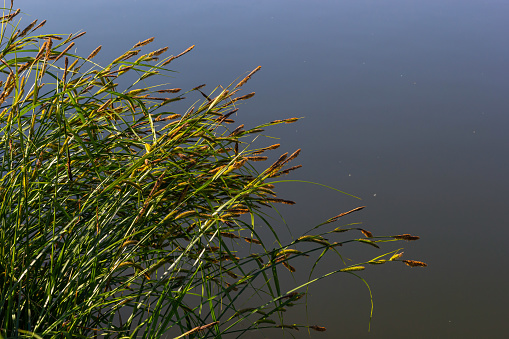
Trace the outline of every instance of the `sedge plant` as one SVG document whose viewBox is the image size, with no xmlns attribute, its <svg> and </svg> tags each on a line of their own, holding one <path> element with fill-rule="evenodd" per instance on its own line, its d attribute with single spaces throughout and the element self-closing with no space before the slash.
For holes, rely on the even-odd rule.
<svg viewBox="0 0 509 339">
<path fill-rule="evenodd" d="M 356 275 L 368 265 L 403 260 L 408 266 L 426 266 L 422 262 L 402 259 L 400 250 L 380 254 L 368 262 L 348 265 L 338 260 L 337 269 L 289 290 L 281 286 L 278 266 L 293 272 L 300 257 L 317 254 L 316 263 L 328 252 L 338 253 L 338 246 L 353 243 L 379 248 L 381 242 L 419 239 L 409 234 L 376 238 L 365 229 L 340 227 L 321 232 L 330 224 L 362 207 L 338 215 L 313 228 L 311 232 L 286 243 L 278 241 L 278 234 L 265 216 L 277 203 L 294 204 L 276 196 L 274 189 L 279 177 L 299 167 L 289 165 L 300 153 L 284 154 L 262 170 L 256 170 L 252 162 L 267 161 L 269 152 L 278 148 L 279 144 L 261 148 L 253 147 L 253 139 L 269 126 L 296 122 L 297 118 L 277 120 L 249 129 L 234 123 L 239 104 L 255 94 L 240 95 L 242 88 L 259 67 L 239 82 L 206 94 L 203 85 L 185 91 L 165 84 L 148 85 L 146 78 L 167 77 L 169 64 L 193 48 L 173 56 L 161 57 L 169 48 L 143 52 L 154 38 L 139 42 L 104 67 L 93 62 L 101 47 L 84 57 L 72 53 L 76 39 L 83 35 L 36 34 L 45 23 L 36 20 L 26 27 L 18 27 L 20 10 L 14 10 L 11 3 L 1 18 L 0 73 L 0 156 L 2 177 L 0 185 L 0 337 L 68 338 L 73 337 L 139 338 L 181 337 L 220 338 L 228 334 L 240 336 L 248 330 L 278 327 L 288 331 L 301 327 L 324 332 L 323 326 L 291 324 L 283 317 L 283 311 L 304 296 L 310 283 L 336 273 Z M 175 113 L 175 103 L 194 93 L 204 97 L 183 111 Z M 269 241 L 259 234 L 260 224 L 272 232 L 275 242 Z M 350 238 L 329 240 L 346 231 L 358 232 Z M 244 307 L 248 298 L 252 307 Z M 301 242 L 309 245 L 299 250 Z"/>
</svg>

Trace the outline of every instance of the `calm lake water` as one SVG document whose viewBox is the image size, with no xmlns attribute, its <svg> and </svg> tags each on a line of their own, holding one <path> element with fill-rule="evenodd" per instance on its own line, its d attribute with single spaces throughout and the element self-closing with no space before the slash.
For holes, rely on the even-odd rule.
<svg viewBox="0 0 509 339">
<path fill-rule="evenodd" d="M 507 338 L 508 292 L 509 179 L 509 43 L 509 1 L 398 0 L 273 1 L 191 1 L 119 0 L 99 1 L 27 0 L 14 3 L 28 14 L 23 22 L 47 18 L 46 33 L 88 32 L 79 40 L 77 53 L 85 56 L 100 44 L 104 46 L 97 60 L 105 63 L 123 53 L 135 43 L 155 35 L 154 48 L 168 46 L 174 55 L 194 44 L 196 50 L 171 64 L 178 73 L 172 81 L 175 87 L 190 88 L 206 82 L 210 91 L 217 85 L 226 85 L 261 64 L 262 69 L 246 86 L 246 91 L 256 91 L 257 95 L 241 108 L 237 121 L 250 126 L 279 118 L 304 117 L 300 122 L 271 129 L 268 134 L 280 137 L 283 152 L 303 148 L 297 162 L 305 166 L 287 179 L 316 181 L 362 197 L 361 201 L 318 186 L 299 183 L 284 183 L 277 189 L 281 197 L 295 200 L 298 205 L 281 209 L 292 234 L 298 235 L 327 218 L 364 204 L 368 208 L 349 217 L 344 222 L 359 222 L 376 235 L 411 233 L 422 237 L 418 242 L 403 243 L 405 258 L 426 261 L 430 267 L 412 269 L 401 264 L 376 266 L 362 273 L 372 288 L 375 308 L 369 334 L 370 295 L 362 281 L 340 274 L 311 286 L 307 310 L 304 305 L 287 317 L 289 322 L 325 325 L 328 332 L 311 334 L 313 338 Z M 363 259 L 383 252 L 359 245 L 344 249 L 348 257 Z M 340 267 L 333 256 L 319 267 L 319 274 Z M 245 336 L 251 338 L 277 338 L 281 332 L 267 331 Z M 304 339 L 309 335 L 301 330 L 294 335 Z M 386 249 L 398 249 L 391 243 Z"/>
</svg>

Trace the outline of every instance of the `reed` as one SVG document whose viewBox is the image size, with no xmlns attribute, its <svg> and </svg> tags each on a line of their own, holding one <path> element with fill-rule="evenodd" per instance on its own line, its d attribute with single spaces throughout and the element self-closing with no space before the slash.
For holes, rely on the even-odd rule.
<svg viewBox="0 0 509 339">
<path fill-rule="evenodd" d="M 164 66 L 193 49 L 158 61 L 154 56 L 163 56 L 167 47 L 144 54 L 135 61 L 131 59 L 155 39 L 151 38 L 140 42 L 104 67 L 92 62 L 101 46 L 85 57 L 70 53 L 74 41 L 85 33 L 66 36 L 37 34 L 36 20 L 20 32 L 14 20 L 21 10 L 5 8 L 1 18 L 0 65 L 1 78 L 0 153 L 2 177 L 0 185 L 0 338 L 127 337 L 159 338 L 172 332 L 177 337 L 219 338 L 228 333 L 241 334 L 256 328 L 307 329 L 325 332 L 325 326 L 283 323 L 285 308 L 293 307 L 308 284 L 336 273 L 355 274 L 365 267 L 360 263 L 340 268 L 286 292 L 276 266 L 282 265 L 292 272 L 299 269 L 297 258 L 316 254 L 318 262 L 326 251 L 338 253 L 336 247 L 353 242 L 379 247 L 376 243 L 418 239 L 408 234 L 377 238 L 364 229 L 348 228 L 360 230 L 368 239 L 349 238 L 333 242 L 324 237 L 339 236 L 333 231 L 305 235 L 292 242 L 274 246 L 258 235 L 257 221 L 276 203 L 293 204 L 290 200 L 274 197 L 274 178 L 299 167 L 283 168 L 301 152 L 283 156 L 259 174 L 249 162 L 269 159 L 263 153 L 277 149 L 279 145 L 250 149 L 255 134 L 275 124 L 296 122 L 297 118 L 278 120 L 245 130 L 243 124 L 231 131 L 228 117 L 238 109 L 236 101 L 249 99 L 253 94 L 235 97 L 236 91 L 257 71 L 258 67 L 235 86 L 214 89 L 202 102 L 179 114 L 173 112 L 172 103 L 199 92 L 204 85 L 185 91 L 178 88 L 144 87 L 142 79 L 170 72 Z M 399 261 L 402 253 L 398 250 L 379 255 L 370 261 L 380 263 Z M 313 228 L 318 229 L 361 207 L 338 215 Z M 402 260 L 408 266 L 425 266 L 421 261 Z M 243 312 L 245 299 L 250 299 L 257 304 Z M 137 74 L 135 82 L 127 83 L 124 73 Z M 266 226 L 277 239 L 278 232 L 267 222 Z"/>
</svg>

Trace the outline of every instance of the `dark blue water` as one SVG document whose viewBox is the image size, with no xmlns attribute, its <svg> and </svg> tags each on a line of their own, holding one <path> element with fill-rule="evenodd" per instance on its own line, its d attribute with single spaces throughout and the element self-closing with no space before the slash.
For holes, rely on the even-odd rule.
<svg viewBox="0 0 509 339">
<path fill-rule="evenodd" d="M 328 327 L 328 332 L 311 334 L 317 338 L 506 338 L 509 272 L 507 266 L 509 171 L 509 46 L 507 42 L 509 5 L 507 1 L 456 1 L 448 0 L 410 1 L 148 1 L 122 0 L 73 2 L 60 0 L 44 1 L 26 0 L 15 4 L 34 18 L 47 19 L 46 32 L 66 33 L 88 31 L 78 44 L 77 53 L 85 56 L 100 44 L 104 47 L 96 60 L 105 62 L 120 55 L 138 41 L 155 36 L 154 48 L 168 46 L 174 55 L 195 44 L 195 51 L 171 63 L 178 73 L 171 84 L 188 89 L 206 82 L 211 91 L 215 85 L 226 85 L 261 64 L 262 69 L 245 87 L 258 94 L 241 108 L 238 120 L 249 126 L 280 118 L 305 117 L 301 122 L 272 129 L 272 135 L 281 137 L 282 152 L 303 148 L 299 161 L 305 167 L 287 178 L 316 181 L 362 197 L 362 202 L 322 187 L 296 183 L 283 183 L 278 191 L 282 197 L 294 199 L 299 205 L 282 209 L 289 227 L 296 235 L 327 218 L 362 204 L 368 208 L 349 217 L 344 222 L 360 222 L 376 235 L 410 233 L 422 236 L 418 242 L 403 243 L 405 258 L 426 261 L 430 267 L 423 269 L 398 265 L 370 267 L 363 275 L 371 285 L 375 306 L 370 335 L 367 331 L 370 302 L 364 283 L 342 274 L 313 285 L 307 307 L 293 313 L 289 322 L 319 324 Z M 379 254 L 374 248 L 344 249 L 355 259 Z M 332 257 L 318 268 L 322 274 L 339 266 L 337 259 Z M 280 332 L 269 331 L 248 336 L 255 338 L 280 338 Z M 309 335 L 300 331 L 296 337 L 303 338 Z"/>
</svg>

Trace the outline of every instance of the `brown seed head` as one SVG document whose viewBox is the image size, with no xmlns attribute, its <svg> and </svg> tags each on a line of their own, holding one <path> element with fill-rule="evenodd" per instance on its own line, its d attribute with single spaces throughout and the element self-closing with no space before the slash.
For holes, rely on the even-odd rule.
<svg viewBox="0 0 509 339">
<path fill-rule="evenodd" d="M 297 150 L 288 157 L 282 164 L 283 165 L 294 159 L 300 154 L 301 150 L 302 149 L 299 149 Z"/>
<path fill-rule="evenodd" d="M 90 60 L 93 58 L 98 54 L 102 47 L 102 45 L 99 46 L 94 50 L 90 53 L 90 55 L 85 59 Z"/>
<path fill-rule="evenodd" d="M 244 126 L 244 124 L 243 124 L 239 126 L 233 131 L 231 133 L 229 136 L 229 137 L 234 136 L 242 132 L 243 131 L 242 129 Z"/>
<path fill-rule="evenodd" d="M 261 66 L 258 66 L 247 76 L 238 84 L 236 85 L 234 89 L 243 86 L 251 77 L 251 76 L 261 69 Z"/>
<path fill-rule="evenodd" d="M 73 47 L 75 43 L 73 42 L 72 42 L 55 58 L 55 62 L 59 60 L 67 51 Z"/>
<path fill-rule="evenodd" d="M 72 38 L 70 41 L 74 40 L 79 38 L 85 34 L 86 34 L 85 30 L 84 32 L 82 32 Z"/>
<path fill-rule="evenodd" d="M 302 165 L 298 165 L 294 166 L 285 170 L 281 171 L 278 175 L 278 176 L 285 175 L 292 171 L 302 167 Z"/>
<path fill-rule="evenodd" d="M 291 118 L 287 119 L 282 120 L 286 123 L 291 123 L 295 122 L 299 120 L 299 118 Z"/>
<path fill-rule="evenodd" d="M 20 38 L 27 34 L 29 30 L 33 28 L 32 27 L 37 23 L 37 20 L 35 20 L 31 23 L 21 32 L 19 36 Z"/>
<path fill-rule="evenodd" d="M 233 239 L 240 238 L 240 237 L 232 233 L 226 232 L 220 232 L 220 233 L 222 237 L 231 238 Z"/>
<path fill-rule="evenodd" d="M 403 260 L 403 262 L 407 265 L 411 267 L 425 267 L 428 265 L 425 263 L 420 261 L 410 260 Z"/>
<path fill-rule="evenodd" d="M 135 48 L 139 47 L 144 46 L 150 43 L 154 40 L 154 37 L 152 37 L 143 41 L 141 41 L 134 45 L 133 48 Z"/>
<path fill-rule="evenodd" d="M 237 279 L 238 277 L 237 275 L 230 271 L 225 271 L 228 275 L 234 279 Z"/>
<path fill-rule="evenodd" d="M 244 238 L 245 241 L 249 243 L 260 244 L 262 243 L 257 239 L 251 238 Z"/>
<path fill-rule="evenodd" d="M 366 230 L 362 229 L 360 230 L 363 234 L 363 235 L 367 237 L 367 238 L 371 238 L 373 237 L 372 233 Z"/>
<path fill-rule="evenodd" d="M 264 161 L 268 159 L 268 157 L 264 156 L 251 156 L 247 157 L 248 160 L 253 161 Z"/>
<path fill-rule="evenodd" d="M 287 268 L 291 273 L 292 271 L 292 273 L 296 271 L 296 269 L 292 266 L 285 262 L 282 262 L 282 265 Z"/>
<path fill-rule="evenodd" d="M 253 152 L 253 154 L 261 154 L 266 151 L 269 150 L 271 150 L 276 149 L 280 147 L 280 144 L 275 144 L 270 146 L 269 146 L 261 149 L 257 151 Z"/>
<path fill-rule="evenodd" d="M 38 26 L 33 29 L 33 31 L 34 31 L 40 28 L 45 25 L 46 21 L 47 20 L 43 20 Z"/>
<path fill-rule="evenodd" d="M 365 208 L 365 206 L 361 206 L 353 209 L 347 212 L 342 213 L 328 220 L 328 224 L 329 223 L 333 222 L 337 220 L 341 217 L 354 212 L 357 211 L 361 210 L 361 209 Z"/>
<path fill-rule="evenodd" d="M 240 168 L 247 162 L 247 158 L 244 158 L 234 163 L 232 167 L 235 169 L 239 169 Z"/>
<path fill-rule="evenodd" d="M 276 203 L 281 203 L 291 205 L 297 204 L 293 201 L 283 199 L 275 198 L 267 198 L 266 201 Z"/>
<path fill-rule="evenodd" d="M 255 92 L 254 92 L 247 94 L 243 96 L 239 97 L 233 99 L 232 102 L 234 102 L 242 100 L 246 100 L 254 96 L 255 94 Z"/>
<path fill-rule="evenodd" d="M 9 22 L 16 16 L 20 13 L 20 9 L 18 8 L 14 13 L 7 15 L 3 17 L 2 18 L 2 19 L 6 19 L 6 22 Z M 12 7 L 12 0 L 11 2 L 11 9 Z"/>
<path fill-rule="evenodd" d="M 267 171 L 268 172 L 270 172 L 276 168 L 280 167 L 281 163 L 287 158 L 288 153 L 287 152 L 280 156 L 280 157 L 276 162 L 271 165 Z"/>
<path fill-rule="evenodd" d="M 411 241 L 414 241 L 420 239 L 420 237 L 418 236 L 413 236 L 409 234 L 405 234 L 401 235 L 397 235 L 392 237 L 399 240 Z"/>
<path fill-rule="evenodd" d="M 47 60 L 49 57 L 51 50 L 51 49 L 53 42 L 51 38 L 50 38 L 46 40 L 46 44 L 45 59 Z"/>
<path fill-rule="evenodd" d="M 164 48 L 159 49 L 148 54 L 149 59 L 151 57 L 158 56 L 162 54 L 168 50 L 168 47 L 164 47 Z"/>
<path fill-rule="evenodd" d="M 183 52 L 176 56 L 173 56 L 167 60 L 168 61 L 163 62 L 161 66 L 164 66 L 168 64 L 173 60 L 180 57 L 181 56 L 191 51 L 195 46 L 196 45 L 193 45 L 187 49 Z"/>
<path fill-rule="evenodd" d="M 182 89 L 180 88 L 172 88 L 174 89 L 169 89 L 159 90 L 156 92 L 161 93 L 177 93 Z"/>
<path fill-rule="evenodd" d="M 320 331 L 321 332 L 326 331 L 326 328 L 324 327 L 318 326 L 316 325 L 312 325 L 314 326 L 310 326 L 308 327 L 316 331 Z"/>
</svg>

